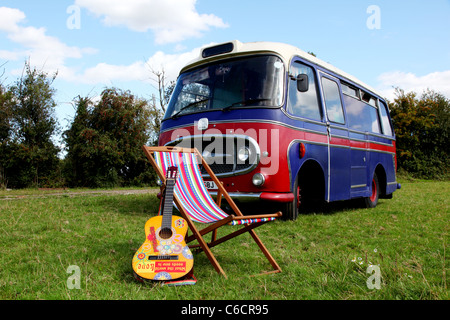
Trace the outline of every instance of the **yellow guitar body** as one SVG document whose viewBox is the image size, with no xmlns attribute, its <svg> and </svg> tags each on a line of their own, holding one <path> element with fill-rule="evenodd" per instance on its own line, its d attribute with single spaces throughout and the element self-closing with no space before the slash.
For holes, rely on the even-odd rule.
<svg viewBox="0 0 450 320">
<path fill-rule="evenodd" d="M 168 280 L 180 278 L 189 273 L 193 267 L 193 257 L 189 247 L 185 244 L 185 238 L 188 227 L 187 223 L 183 218 L 176 216 L 172 216 L 171 233 L 161 232 L 161 228 L 163 216 L 162 215 L 151 218 L 147 221 L 145 225 L 146 240 L 141 246 L 135 254 L 132 260 L 132 267 L 134 271 L 139 277 L 150 280 Z"/>
</svg>

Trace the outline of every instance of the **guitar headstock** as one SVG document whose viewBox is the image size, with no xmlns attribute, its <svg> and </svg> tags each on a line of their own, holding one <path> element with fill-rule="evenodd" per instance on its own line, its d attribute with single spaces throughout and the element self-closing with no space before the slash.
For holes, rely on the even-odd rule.
<svg viewBox="0 0 450 320">
<path fill-rule="evenodd" d="M 174 166 L 172 166 L 168 168 L 166 174 L 166 179 L 172 179 L 176 180 L 178 176 L 178 167 Z"/>
</svg>

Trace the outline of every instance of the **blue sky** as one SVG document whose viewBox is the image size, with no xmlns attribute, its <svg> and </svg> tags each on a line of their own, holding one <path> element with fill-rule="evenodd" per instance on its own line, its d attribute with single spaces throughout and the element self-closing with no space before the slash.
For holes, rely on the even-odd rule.
<svg viewBox="0 0 450 320">
<path fill-rule="evenodd" d="M 258 41 L 284 42 L 315 53 L 318 57 L 351 74 L 384 93 L 387 98 L 393 99 L 393 86 L 420 93 L 427 88 L 436 90 L 450 98 L 450 0 L 389 0 L 354 0 L 345 1 L 317 0 L 313 1 L 295 0 L 259 1 L 241 0 L 54 0 L 0 0 L 0 74 L 4 73 L 0 80 L 5 85 L 15 82 L 22 72 L 25 61 L 29 59 L 32 65 L 48 73 L 59 72 L 54 84 L 58 106 L 56 112 L 63 129 L 74 115 L 73 99 L 79 95 L 95 98 L 107 87 L 115 86 L 147 99 L 155 92 L 152 71 L 164 68 L 169 79 L 175 79 L 181 67 L 199 53 L 199 48 L 210 43 L 218 43 L 236 39 L 243 42 Z"/>
</svg>

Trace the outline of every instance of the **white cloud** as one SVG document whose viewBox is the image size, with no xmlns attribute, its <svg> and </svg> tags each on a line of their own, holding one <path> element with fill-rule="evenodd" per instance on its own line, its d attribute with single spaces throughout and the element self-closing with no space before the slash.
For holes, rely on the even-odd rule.
<svg viewBox="0 0 450 320">
<path fill-rule="evenodd" d="M 17 60 L 20 58 L 18 57 L 24 56 L 24 54 L 23 52 L 11 51 L 4 50 L 0 50 L 0 59 L 9 61 L 12 60 Z"/>
<path fill-rule="evenodd" d="M 44 70 L 53 72 L 59 70 L 62 77 L 69 71 L 65 66 L 65 60 L 69 58 L 74 58 L 78 59 L 82 58 L 84 54 L 92 54 L 96 50 L 89 48 L 81 48 L 73 46 L 69 46 L 58 39 L 58 38 L 47 35 L 47 30 L 44 28 L 38 28 L 30 26 L 22 26 L 27 16 L 21 11 L 17 9 L 4 7 L 0 7 L 0 32 L 5 32 L 10 40 L 20 45 L 22 49 L 13 51 L 0 50 L 0 58 L 11 60 L 26 59 L 30 58 L 31 64 Z"/>
<path fill-rule="evenodd" d="M 428 89 L 438 92 L 450 98 L 450 70 L 445 71 L 435 72 L 422 76 L 418 76 L 412 73 L 397 71 L 388 72 L 381 74 L 378 78 L 379 83 L 378 88 L 385 96 L 388 99 L 392 101 L 395 97 L 394 93 L 397 86 L 407 92 L 415 91 L 419 96 Z"/>
<path fill-rule="evenodd" d="M 12 8 L 0 7 L 0 32 L 5 33 L 8 39 L 19 45 L 16 49 L 8 50 L 0 50 L 0 59 L 9 60 L 29 59 L 32 65 L 47 72 L 53 72 L 58 71 L 58 79 L 62 79 L 73 83 L 94 85 L 98 84 L 107 85 L 112 85 L 117 82 L 130 81 L 141 81 L 150 82 L 153 75 L 151 70 L 160 71 L 164 69 L 167 81 L 175 80 L 180 69 L 189 61 L 198 55 L 200 47 L 187 52 L 180 52 L 173 54 L 167 54 L 161 51 L 157 52 L 146 61 L 142 60 L 126 65 L 118 65 L 103 63 L 99 63 L 93 67 L 81 71 L 67 65 L 67 58 L 80 59 L 86 54 L 96 53 L 94 49 L 69 46 L 55 37 L 48 35 L 46 28 L 38 28 L 31 26 L 24 26 L 27 17 L 22 11 Z M 119 12 L 123 10 L 129 13 L 124 15 L 129 18 L 139 1 L 133 1 L 131 6 L 127 5 L 121 8 L 117 4 L 105 7 L 113 7 Z M 12 74 L 18 74 L 23 70 L 13 70 Z M 91 1 L 96 5 L 102 1 Z M 182 46 L 176 46 L 180 50 Z M 186 2 L 194 3 L 190 0 Z"/>
<path fill-rule="evenodd" d="M 88 10 L 98 16 L 103 17 L 103 23 L 108 26 L 125 26 L 133 31 L 144 32 L 151 30 L 155 33 L 155 40 L 157 44 L 172 43 L 178 42 L 188 38 L 199 37 L 211 27 L 225 28 L 228 25 L 222 21 L 222 19 L 212 14 L 199 14 L 195 7 L 197 0 L 130 0 L 126 1 L 120 0 L 76 0 L 75 4 Z"/>
<path fill-rule="evenodd" d="M 200 53 L 201 48 L 196 48 L 188 52 L 173 54 L 167 54 L 161 51 L 156 52 L 154 55 L 147 60 L 146 65 L 150 68 L 154 70 L 160 70 L 164 69 L 166 77 L 169 81 L 176 80 L 177 77 L 181 69 L 189 62 L 198 56 Z"/>
<path fill-rule="evenodd" d="M 176 44 L 176 53 L 170 54 L 159 51 L 146 60 L 136 61 L 130 64 L 119 65 L 104 63 L 99 63 L 92 67 L 83 70 L 69 64 L 67 59 L 81 59 L 87 54 L 97 53 L 96 49 L 71 46 L 48 34 L 47 30 L 42 27 L 27 26 L 26 14 L 19 9 L 4 7 L 0 7 L 0 33 L 5 34 L 8 39 L 18 46 L 7 49 L 0 48 L 0 59 L 9 61 L 30 60 L 31 65 L 50 73 L 58 71 L 58 78 L 75 84 L 104 85 L 113 85 L 118 82 L 129 81 L 140 81 L 151 82 L 154 77 L 151 70 L 160 71 L 164 69 L 167 81 L 171 81 L 176 79 L 181 68 L 189 61 L 198 56 L 200 47 L 183 53 L 185 47 L 180 44 Z M 212 15 L 201 15 L 196 12 L 195 6 L 196 0 L 167 0 L 163 1 L 145 0 L 131 0 L 127 2 L 116 0 L 76 0 L 76 4 L 87 8 L 93 12 L 104 16 L 105 23 L 110 25 L 123 24 L 132 29 L 143 31 L 149 29 L 155 32 L 157 41 L 163 42 L 174 41 L 191 36 L 198 35 L 212 26 L 224 26 L 223 22 L 218 18 Z M 11 74 L 19 75 L 22 69 L 11 70 Z"/>
<path fill-rule="evenodd" d="M 140 80 L 144 77 L 144 73 L 145 67 L 143 62 L 138 61 L 130 65 L 115 65 L 104 63 L 100 63 L 95 66 L 84 71 L 82 75 L 78 76 L 74 75 L 73 81 L 76 81 L 88 84 L 100 84 L 98 83 L 109 85 L 115 81 L 119 80 L 124 81 Z"/>
<path fill-rule="evenodd" d="M 116 81 L 143 81 L 147 82 L 152 81 L 153 77 L 152 70 L 157 71 L 164 70 L 167 82 L 168 81 L 176 80 L 179 72 L 186 63 L 198 56 L 201 48 L 196 48 L 188 52 L 173 54 L 167 54 L 161 51 L 157 52 L 146 61 L 137 61 L 129 65 L 115 65 L 103 63 L 100 63 L 93 67 L 86 70 L 80 75 L 72 75 L 72 81 L 88 84 L 96 84 L 100 83 L 109 85 L 114 83 Z"/>
<path fill-rule="evenodd" d="M 17 24 L 22 21 L 26 18 L 25 14 L 21 11 L 17 9 L 13 8 L 4 7 L 0 7 L 0 30 L 8 32 L 17 32 L 18 27 L 19 28 Z"/>
</svg>

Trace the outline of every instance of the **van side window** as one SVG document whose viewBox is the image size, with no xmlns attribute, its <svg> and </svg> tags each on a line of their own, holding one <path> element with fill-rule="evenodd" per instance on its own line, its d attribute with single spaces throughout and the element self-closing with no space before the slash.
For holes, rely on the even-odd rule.
<svg viewBox="0 0 450 320">
<path fill-rule="evenodd" d="M 369 94 L 365 92 L 361 91 L 361 97 L 363 101 L 370 105 L 374 107 L 377 107 L 376 103 L 376 99 L 372 96 Z"/>
<path fill-rule="evenodd" d="M 329 121 L 337 123 L 344 124 L 345 123 L 342 105 L 338 84 L 336 82 L 324 77 L 322 79 L 322 84 L 326 108 L 328 116 Z"/>
<path fill-rule="evenodd" d="M 341 86 L 342 90 L 343 93 L 352 97 L 359 100 L 359 90 L 356 88 L 352 86 L 345 83 L 341 82 Z"/>
<path fill-rule="evenodd" d="M 295 116 L 303 117 L 315 120 L 321 120 L 321 114 L 318 100 L 314 69 L 299 62 L 294 62 L 291 67 L 290 74 L 291 76 L 289 82 L 287 111 L 291 114 Z M 309 86 L 308 91 L 304 92 L 300 92 L 297 88 L 297 76 L 300 74 L 305 74 L 308 76 Z"/>
<path fill-rule="evenodd" d="M 351 101 L 344 98 L 345 101 L 349 128 L 357 131 L 366 132 L 381 133 L 378 119 L 377 110 L 378 109 L 374 108 L 367 104 L 365 104 L 355 100 Z"/>
<path fill-rule="evenodd" d="M 349 128 L 357 131 L 366 132 L 381 133 L 380 125 L 379 121 L 378 112 L 376 106 L 376 101 L 374 97 L 368 96 L 365 97 L 366 99 L 362 101 L 358 98 L 354 99 L 349 96 L 344 96 L 344 103 L 346 108 L 346 112 L 348 124 Z M 373 100 L 375 107 L 368 103 Z M 365 101 L 366 103 L 362 102 Z"/>
<path fill-rule="evenodd" d="M 383 130 L 383 133 L 386 135 L 393 136 L 393 133 L 391 125 L 388 114 L 389 112 L 385 103 L 381 101 L 379 101 L 380 106 L 379 107 L 380 112 L 381 116 L 381 122 Z"/>
</svg>

